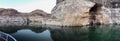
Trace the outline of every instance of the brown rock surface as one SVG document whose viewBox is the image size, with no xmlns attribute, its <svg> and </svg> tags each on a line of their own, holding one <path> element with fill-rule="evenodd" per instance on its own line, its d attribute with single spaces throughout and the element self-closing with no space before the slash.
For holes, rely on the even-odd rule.
<svg viewBox="0 0 120 41">
<path fill-rule="evenodd" d="M 86 0 L 88 1 L 84 0 L 85 1 L 87 2 L 90 1 L 94 3 L 95 3 L 95 5 L 88 8 L 85 8 L 90 5 L 84 6 L 86 5 L 83 1 L 83 0 L 82 1 L 80 0 L 73 0 L 75 1 L 71 0 L 57 0 L 57 3 L 60 3 L 56 5 L 56 6 L 53 10 L 52 12 L 55 17 L 56 15 L 56 20 L 57 18 L 60 22 L 62 19 L 62 23 L 66 25 L 66 24 L 73 25 L 80 25 L 78 24 L 84 25 L 82 24 L 86 23 L 85 26 L 88 22 L 88 24 L 114 24 L 112 23 L 120 24 L 120 20 L 119 22 L 120 18 L 120 13 L 119 15 L 120 11 L 119 13 L 120 9 L 120 0 Z M 87 16 L 83 16 L 87 14 L 89 16 L 85 17 Z M 80 2 L 82 4 L 79 4 Z M 80 13 L 81 16 L 79 16 Z M 79 3 L 77 3 L 78 1 Z M 88 2 L 87 4 L 89 4 Z M 75 3 L 77 4 L 74 4 Z"/>
<path fill-rule="evenodd" d="M 95 3 L 98 3 L 103 5 L 108 8 L 119 8 L 120 6 L 120 0 L 89 0 Z"/>
<path fill-rule="evenodd" d="M 13 9 L 0 9 L 0 15 L 12 15 L 19 14 L 19 12 L 17 10 Z"/>
<path fill-rule="evenodd" d="M 42 10 L 36 9 L 38 10 L 35 10 L 30 13 L 32 16 L 36 16 L 47 17 L 51 17 L 51 14 L 47 13 Z"/>
<path fill-rule="evenodd" d="M 89 0 L 89 1 L 100 4 L 104 5 L 105 7 L 112 8 L 119 8 L 120 6 L 120 0 Z M 56 0 L 56 4 L 60 3 L 61 2 L 66 1 L 64 0 Z"/>
<path fill-rule="evenodd" d="M 53 16 L 55 16 L 57 21 L 62 22 L 60 23 L 64 26 L 80 26 L 89 24 L 89 12 L 90 8 L 94 6 L 94 3 L 90 2 L 91 1 L 81 0 L 66 0 L 56 5 L 54 9 L 52 11 Z"/>
<path fill-rule="evenodd" d="M 52 14 L 47 13 L 42 10 L 40 10 L 38 9 L 33 11 L 29 13 L 21 13 L 14 9 L 8 9 L 0 8 L 0 15 L 15 15 L 14 17 L 10 16 L 12 17 L 8 16 L 0 17 L 1 18 L 0 23 L 2 20 L 9 20 L 10 22 L 13 21 L 17 21 L 21 20 L 22 21 L 29 22 L 29 21 L 34 24 L 34 22 L 40 23 L 43 24 L 53 25 L 68 26 L 81 26 L 91 24 L 108 24 L 115 23 L 120 24 L 120 1 L 118 0 L 113 0 L 115 1 L 111 0 L 57 0 L 57 4 L 56 2 L 57 5 L 53 8 L 52 13 Z M 8 21 L 4 21 L 6 22 Z M 15 17 L 17 18 L 14 18 Z"/>
</svg>

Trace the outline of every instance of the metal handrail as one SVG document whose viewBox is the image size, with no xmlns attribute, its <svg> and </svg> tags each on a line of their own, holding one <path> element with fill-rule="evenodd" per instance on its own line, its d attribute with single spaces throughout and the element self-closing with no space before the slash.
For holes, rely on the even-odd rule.
<svg viewBox="0 0 120 41">
<path fill-rule="evenodd" d="M 14 40 L 15 41 L 17 41 L 15 38 L 8 34 L 4 33 L 0 31 L 0 38 L 4 39 L 5 41 L 9 41 L 8 38 L 10 38 Z M 3 36 L 4 36 L 4 37 L 3 38 Z"/>
</svg>

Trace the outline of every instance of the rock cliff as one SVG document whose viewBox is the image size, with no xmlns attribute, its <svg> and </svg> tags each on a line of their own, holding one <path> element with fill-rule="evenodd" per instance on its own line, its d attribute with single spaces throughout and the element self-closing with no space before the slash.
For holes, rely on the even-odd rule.
<svg viewBox="0 0 120 41">
<path fill-rule="evenodd" d="M 119 22 L 120 19 L 119 14 L 120 16 L 119 12 L 120 14 L 119 10 L 120 12 L 120 0 L 89 0 L 95 3 L 96 5 L 100 4 L 101 6 L 96 7 L 98 6 L 93 6 L 97 8 L 96 10 L 94 10 L 96 11 L 91 13 L 95 13 L 91 15 L 95 15 L 95 19 L 97 19 L 93 22 L 97 22 L 96 21 L 102 24 L 120 24 L 120 20 Z M 93 9 L 95 9 L 94 7 Z M 98 9 L 98 8 L 99 8 L 100 9 Z"/>
<path fill-rule="evenodd" d="M 8 9 L 0 8 L 0 15 L 13 15 L 20 14 L 17 10 L 13 9 L 9 8 L 11 9 Z"/>
<path fill-rule="evenodd" d="M 33 11 L 29 13 L 18 12 L 17 10 L 13 9 L 8 9 L 0 8 L 0 27 L 1 25 L 5 25 L 10 26 L 8 25 L 12 26 L 16 26 L 15 25 L 19 26 L 26 25 L 36 24 L 36 22 L 41 25 L 42 23 L 43 25 L 46 24 L 46 21 L 48 21 L 48 19 L 52 19 L 51 14 L 47 13 L 42 10 L 38 10 L 38 9 Z"/>
<path fill-rule="evenodd" d="M 57 21 L 62 22 L 60 23 L 64 26 L 77 26 L 88 25 L 89 24 L 89 20 L 90 16 L 89 18 L 90 14 L 89 16 L 89 10 L 96 4 L 94 3 L 89 1 L 83 0 L 66 0 L 62 2 L 61 2 L 55 6 L 55 7 L 52 11 L 53 16 L 55 16 Z"/>
<path fill-rule="evenodd" d="M 12 9 L 8 9 L 0 8 L 0 22 L 1 22 L 0 24 L 2 24 L 10 22 L 9 24 L 16 22 L 14 23 L 16 24 L 20 24 L 18 23 L 22 24 L 22 23 L 26 25 L 31 25 L 38 24 L 42 25 L 40 24 L 47 25 L 45 24 L 49 25 L 53 25 L 66 26 L 80 26 L 87 25 L 91 24 L 89 25 L 104 24 L 120 24 L 120 0 L 57 0 L 56 5 L 51 12 L 52 12 L 51 14 L 47 13 L 42 10 L 40 10 L 38 9 L 33 11 L 29 13 L 24 13 L 16 11 L 18 10 Z"/>
<path fill-rule="evenodd" d="M 120 20 L 119 22 L 120 18 L 119 14 L 120 15 L 119 13 L 120 13 L 119 10 L 120 12 L 120 0 L 57 0 L 57 4 L 53 10 L 52 11 L 53 16 L 56 16 L 56 20 L 61 21 L 62 24 L 65 25 L 71 25 L 69 26 L 73 25 L 72 26 L 80 25 L 78 26 L 83 25 L 92 24 L 90 25 L 97 24 L 115 24 L 113 23 L 117 24 L 120 24 Z"/>
</svg>

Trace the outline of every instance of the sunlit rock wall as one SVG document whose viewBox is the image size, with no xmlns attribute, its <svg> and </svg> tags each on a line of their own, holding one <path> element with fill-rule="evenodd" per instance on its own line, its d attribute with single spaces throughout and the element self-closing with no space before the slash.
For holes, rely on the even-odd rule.
<svg viewBox="0 0 120 41">
<path fill-rule="evenodd" d="M 120 21 L 119 21 L 120 20 L 120 16 L 119 16 L 120 15 L 120 0 L 84 0 L 84 1 L 90 1 L 96 4 L 93 6 L 90 7 L 89 9 L 90 9 L 89 11 L 87 11 L 88 14 L 87 14 L 88 16 L 87 19 L 85 19 L 86 17 L 84 15 L 85 15 L 85 13 L 83 14 L 83 17 L 85 17 L 85 18 L 80 19 L 80 21 L 77 22 L 77 20 L 79 20 L 79 19 L 77 19 L 77 18 L 73 17 L 72 12 L 73 14 L 76 14 L 76 10 L 78 11 L 81 11 L 77 13 L 85 12 L 85 10 L 83 9 L 82 10 L 77 10 L 77 9 L 84 8 L 82 6 L 78 6 L 76 7 L 77 9 L 74 10 L 74 9 L 72 9 L 72 7 L 76 6 L 76 4 L 73 4 L 70 6 L 67 7 L 66 3 L 67 4 L 67 0 L 57 0 L 57 3 L 60 3 L 56 5 L 56 7 L 53 9 L 53 12 L 52 12 L 54 14 L 55 13 L 56 15 L 53 16 L 59 16 L 59 17 L 57 17 L 57 19 L 60 19 L 61 17 L 60 16 L 65 16 L 65 17 L 63 17 L 63 19 L 60 20 L 64 20 L 63 24 L 66 24 L 66 22 L 68 22 L 68 24 L 72 24 L 73 25 L 75 23 L 76 24 L 76 23 L 79 24 L 79 22 L 81 22 L 81 23 L 83 22 L 82 26 L 84 23 L 88 23 L 88 24 L 114 24 L 115 23 L 115 24 L 120 24 Z M 78 1 L 77 0 L 74 1 L 73 2 L 76 2 L 77 3 L 77 2 L 80 2 L 80 0 Z M 68 1 L 70 5 L 70 2 L 72 2 L 72 0 L 70 0 Z M 71 14 L 71 15 L 65 16 L 65 15 L 67 15 L 67 14 Z M 64 3 L 64 5 L 61 5 L 62 3 Z M 86 22 L 87 20 L 89 20 L 89 22 Z M 62 12 L 62 15 L 59 14 Z M 71 22 L 74 21 L 74 23 Z M 67 8 L 65 8 L 66 6 Z M 63 10 L 62 8 L 64 8 Z M 92 10 L 91 12 L 90 10 Z M 89 4 L 89 3 L 86 3 Z M 84 21 L 81 20 L 84 20 Z M 88 17 L 90 17 L 88 18 Z M 82 3 L 81 3 L 82 4 Z M 77 5 L 78 5 L 78 4 Z M 97 5 L 97 6 L 96 6 Z M 100 5 L 100 6 L 99 6 Z M 87 7 L 87 6 L 86 6 Z M 78 8 L 77 7 L 78 7 Z M 59 9 L 58 9 L 59 8 Z M 93 10 L 92 10 L 93 9 Z M 61 11 L 60 10 L 61 10 Z M 83 11 L 82 11 L 83 10 Z M 70 11 L 70 12 L 69 11 Z M 66 12 L 67 12 L 67 13 Z M 69 12 L 69 13 L 68 12 Z M 91 14 L 92 13 L 92 14 Z M 79 17 L 80 18 L 80 17 Z M 65 19 L 65 20 L 64 19 Z M 77 19 L 77 20 L 76 20 Z M 86 24 L 85 25 L 86 25 Z"/>
<path fill-rule="evenodd" d="M 56 8 L 53 8 L 52 12 L 53 16 L 57 17 L 56 18 L 56 22 L 57 21 L 61 22 L 62 26 L 80 26 L 89 24 L 89 12 L 90 8 L 94 6 L 94 3 L 89 1 L 83 0 L 64 0 L 66 1 L 61 2 L 54 7 Z"/>
<path fill-rule="evenodd" d="M 17 25 L 18 26 L 26 25 L 27 22 L 26 17 L 16 16 L 18 17 L 14 16 L 0 16 L 0 26 L 9 26 L 9 25 L 13 26 Z"/>
</svg>

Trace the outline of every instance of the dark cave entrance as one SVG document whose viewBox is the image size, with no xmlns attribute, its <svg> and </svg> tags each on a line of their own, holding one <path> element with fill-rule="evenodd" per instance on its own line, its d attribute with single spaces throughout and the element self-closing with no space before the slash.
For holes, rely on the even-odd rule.
<svg viewBox="0 0 120 41">
<path fill-rule="evenodd" d="M 90 25 L 99 24 L 101 23 L 97 22 L 96 21 L 96 15 L 99 13 L 97 13 L 99 9 L 100 11 L 102 4 L 97 4 L 97 3 L 90 9 L 89 13 L 90 11 L 89 15 L 90 13 L 90 19 L 89 17 L 90 23 Z"/>
</svg>

